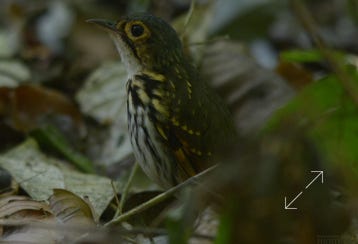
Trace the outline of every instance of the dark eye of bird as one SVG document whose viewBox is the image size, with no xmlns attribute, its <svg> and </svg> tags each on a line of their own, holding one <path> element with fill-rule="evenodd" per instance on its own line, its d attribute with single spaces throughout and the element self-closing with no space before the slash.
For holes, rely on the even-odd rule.
<svg viewBox="0 0 358 244">
<path fill-rule="evenodd" d="M 135 24 L 135 26 L 134 24 L 131 28 L 131 32 L 134 37 L 138 37 L 140 36 L 144 33 L 144 29 L 143 26 Z"/>
</svg>

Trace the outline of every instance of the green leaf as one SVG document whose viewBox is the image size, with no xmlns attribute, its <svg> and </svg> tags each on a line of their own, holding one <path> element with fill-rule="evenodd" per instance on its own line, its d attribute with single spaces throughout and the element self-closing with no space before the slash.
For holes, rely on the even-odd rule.
<svg viewBox="0 0 358 244">
<path fill-rule="evenodd" d="M 184 244 L 188 243 L 189 235 L 188 231 L 183 227 L 183 225 L 182 221 L 170 219 L 166 221 L 166 224 L 169 236 L 169 243 L 174 244 Z"/>
<path fill-rule="evenodd" d="M 220 224 L 219 226 L 217 235 L 214 243 L 217 244 L 221 244 L 230 243 L 233 233 L 234 226 L 232 226 L 233 220 L 233 216 L 236 216 L 231 212 L 233 211 L 226 211 L 228 212 L 224 212 L 220 217 Z"/>
<path fill-rule="evenodd" d="M 280 56 L 282 60 L 293 62 L 318 62 L 323 60 L 322 54 L 321 54 L 319 50 L 291 50 L 287 51 L 281 52 Z"/>
<path fill-rule="evenodd" d="M 86 173 L 96 173 L 92 162 L 84 156 L 78 152 L 76 152 L 66 139 L 57 128 L 49 125 L 48 126 L 37 129 L 31 132 L 31 134 L 38 142 L 41 146 L 49 149 L 61 154 L 62 155 L 76 166 L 80 170 Z"/>
<path fill-rule="evenodd" d="M 166 227 L 168 231 L 168 233 L 169 243 L 174 244 L 185 244 L 189 242 L 189 239 L 192 232 L 192 228 L 188 221 L 187 221 L 186 217 L 189 210 L 187 205 L 185 204 L 188 203 L 189 191 L 184 191 L 181 196 L 182 198 L 187 200 L 186 202 L 184 199 L 184 204 L 179 207 L 180 208 L 173 209 L 170 211 L 166 220 Z"/>
<path fill-rule="evenodd" d="M 316 49 L 311 49 L 313 50 L 293 50 L 285 51 L 280 53 L 280 58 L 285 61 L 302 63 L 315 62 L 321 62 L 325 60 L 320 50 Z M 335 58 L 339 60 L 344 60 L 346 56 L 344 53 L 337 51 L 333 51 L 334 53 Z"/>
<path fill-rule="evenodd" d="M 334 75 L 330 75 L 309 85 L 303 90 L 284 108 L 279 111 L 271 121 L 267 128 L 270 130 L 289 124 L 293 126 L 304 126 L 307 130 L 308 134 L 328 161 L 336 165 L 343 167 L 347 170 L 352 171 L 358 176 L 358 152 L 357 148 L 358 142 L 358 109 L 342 87 L 338 78 Z M 355 68 L 348 71 L 352 79 L 354 85 L 358 86 L 358 72 Z"/>
</svg>

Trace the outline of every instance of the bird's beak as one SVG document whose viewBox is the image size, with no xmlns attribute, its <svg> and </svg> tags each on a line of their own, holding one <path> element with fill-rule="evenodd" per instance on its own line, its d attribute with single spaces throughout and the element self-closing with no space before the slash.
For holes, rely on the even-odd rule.
<svg viewBox="0 0 358 244">
<path fill-rule="evenodd" d="M 116 26 L 116 22 L 110 21 L 111 20 L 101 19 L 89 19 L 87 20 L 86 21 L 86 22 L 91 23 L 93 23 L 105 29 L 110 31 L 117 32 Z"/>
</svg>

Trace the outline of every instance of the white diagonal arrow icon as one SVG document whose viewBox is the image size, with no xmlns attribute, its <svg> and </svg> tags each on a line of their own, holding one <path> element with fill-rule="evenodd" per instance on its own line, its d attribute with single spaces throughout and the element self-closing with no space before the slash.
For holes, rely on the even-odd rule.
<svg viewBox="0 0 358 244">
<path fill-rule="evenodd" d="M 324 175 L 323 171 L 311 171 L 311 173 L 318 173 L 316 176 L 305 188 L 306 189 L 319 177 L 321 176 L 321 182 L 323 185 L 324 181 Z"/>
<path fill-rule="evenodd" d="M 321 177 L 321 182 L 323 185 L 324 181 L 324 172 L 322 171 L 311 171 L 311 173 L 318 173 L 313 180 L 310 181 L 309 184 L 306 185 L 305 189 L 306 189 L 314 182 L 320 177 Z M 296 199 L 304 192 L 302 190 L 295 198 L 288 203 L 287 202 L 287 197 L 284 198 L 284 207 L 286 210 L 291 209 L 297 209 L 297 207 L 291 207 L 291 206 Z"/>
<path fill-rule="evenodd" d="M 292 201 L 287 204 L 287 199 L 285 196 L 285 209 L 298 209 L 295 207 L 290 207 L 290 205 L 304 192 L 301 191 Z"/>
</svg>

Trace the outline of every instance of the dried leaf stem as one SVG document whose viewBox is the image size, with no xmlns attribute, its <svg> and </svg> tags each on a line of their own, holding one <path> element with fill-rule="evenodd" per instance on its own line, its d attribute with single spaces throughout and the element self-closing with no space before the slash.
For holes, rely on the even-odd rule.
<svg viewBox="0 0 358 244">
<path fill-rule="evenodd" d="M 134 208 L 114 219 L 108 222 L 104 225 L 106 227 L 115 225 L 120 223 L 139 213 L 140 213 L 149 208 L 167 199 L 175 194 L 180 190 L 189 185 L 192 185 L 198 182 L 198 180 L 205 176 L 212 171 L 218 166 L 216 165 L 213 166 L 188 179 L 180 184 L 177 185 L 162 193 L 142 204 Z"/>
<path fill-rule="evenodd" d="M 123 213 L 123 209 L 125 202 L 126 202 L 129 190 L 134 177 L 138 169 L 138 164 L 139 163 L 135 162 L 132 168 L 128 179 L 121 195 L 120 203 L 115 216 L 114 218 L 116 218 L 121 214 Z"/>
</svg>

